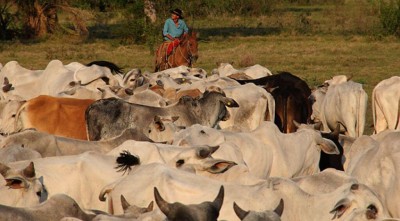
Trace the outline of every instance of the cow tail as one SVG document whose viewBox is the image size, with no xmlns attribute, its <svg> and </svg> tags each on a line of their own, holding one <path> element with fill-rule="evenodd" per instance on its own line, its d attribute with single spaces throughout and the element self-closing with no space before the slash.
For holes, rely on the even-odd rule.
<svg viewBox="0 0 400 221">
<path fill-rule="evenodd" d="M 362 135 L 365 125 L 365 119 L 367 100 L 367 94 L 361 89 L 358 94 L 359 94 L 358 99 L 357 106 L 357 123 L 356 121 L 357 137 L 363 136 Z"/>
<path fill-rule="evenodd" d="M 375 135 L 376 133 L 376 127 L 377 121 L 376 116 L 377 118 L 376 113 L 376 109 L 375 105 L 377 105 L 376 102 L 377 102 L 376 98 L 375 89 L 373 89 L 372 94 L 371 102 L 372 106 L 372 114 L 373 118 L 374 130 Z"/>
<path fill-rule="evenodd" d="M 25 103 L 20 106 L 15 115 L 14 127 L 14 131 L 16 132 L 21 130 L 23 129 L 22 126 L 23 126 L 21 121 L 21 126 L 19 123 L 20 121 L 19 120 L 21 112 L 28 106 L 28 102 L 26 100 Z"/>
<path fill-rule="evenodd" d="M 287 103 L 289 102 L 289 97 L 287 96 L 285 96 L 283 104 L 283 124 L 282 122 L 283 128 L 283 132 L 286 133 L 287 133 L 287 127 L 288 129 L 287 120 L 287 105 L 288 107 Z"/>
<path fill-rule="evenodd" d="M 399 129 L 400 119 L 400 100 L 399 98 L 398 107 L 397 121 L 394 129 L 397 130 Z"/>
</svg>

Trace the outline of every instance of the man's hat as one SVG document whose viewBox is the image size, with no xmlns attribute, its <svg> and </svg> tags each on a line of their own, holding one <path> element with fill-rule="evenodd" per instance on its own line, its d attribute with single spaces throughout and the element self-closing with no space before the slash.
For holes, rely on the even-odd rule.
<svg viewBox="0 0 400 221">
<path fill-rule="evenodd" d="M 179 16 L 182 20 L 183 18 L 183 13 L 181 9 L 177 8 L 173 10 L 169 10 L 171 11 L 169 12 Z"/>
</svg>

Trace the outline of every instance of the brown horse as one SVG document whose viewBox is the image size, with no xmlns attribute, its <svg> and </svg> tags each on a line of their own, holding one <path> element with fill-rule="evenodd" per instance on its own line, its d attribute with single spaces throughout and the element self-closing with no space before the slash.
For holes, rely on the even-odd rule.
<svg viewBox="0 0 400 221">
<path fill-rule="evenodd" d="M 169 42 L 165 42 L 160 46 L 156 52 L 155 65 L 155 72 L 164 70 L 170 68 L 177 67 L 183 65 L 191 67 L 193 63 L 198 57 L 198 49 L 197 36 L 196 32 L 192 32 L 183 38 L 178 46 L 173 50 L 171 54 L 167 57 L 166 53 Z"/>
</svg>

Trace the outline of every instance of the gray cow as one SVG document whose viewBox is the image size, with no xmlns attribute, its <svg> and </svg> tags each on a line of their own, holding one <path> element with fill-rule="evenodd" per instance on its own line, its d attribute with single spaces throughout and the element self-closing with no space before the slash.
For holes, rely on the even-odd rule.
<svg viewBox="0 0 400 221">
<path fill-rule="evenodd" d="M 178 120 L 174 122 L 177 126 L 187 127 L 197 123 L 205 126 L 214 127 L 221 121 L 229 119 L 229 113 L 225 107 L 238 107 L 237 102 L 221 93 L 212 91 L 212 92 L 206 91 L 200 99 L 195 99 L 185 96 L 180 99 L 176 104 L 165 107 L 153 107 L 130 103 L 119 99 L 112 98 L 99 100 L 90 105 L 87 109 L 85 114 L 87 127 L 88 137 L 89 140 L 97 140 L 106 139 L 117 135 L 126 129 L 135 127 L 142 131 L 149 125 L 156 116 L 179 116 Z"/>
</svg>

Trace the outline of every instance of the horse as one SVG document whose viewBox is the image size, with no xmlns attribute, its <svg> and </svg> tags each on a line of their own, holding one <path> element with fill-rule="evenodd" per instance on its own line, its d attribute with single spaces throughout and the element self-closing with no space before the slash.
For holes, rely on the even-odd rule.
<svg viewBox="0 0 400 221">
<path fill-rule="evenodd" d="M 155 72 L 161 71 L 170 68 L 177 67 L 183 65 L 190 67 L 192 67 L 193 62 L 197 60 L 198 56 L 198 51 L 197 34 L 196 32 L 192 32 L 185 36 L 181 41 L 177 47 L 173 49 L 172 53 L 167 57 L 167 51 L 168 45 L 172 42 L 165 42 L 160 45 L 156 52 L 155 65 Z"/>
</svg>

